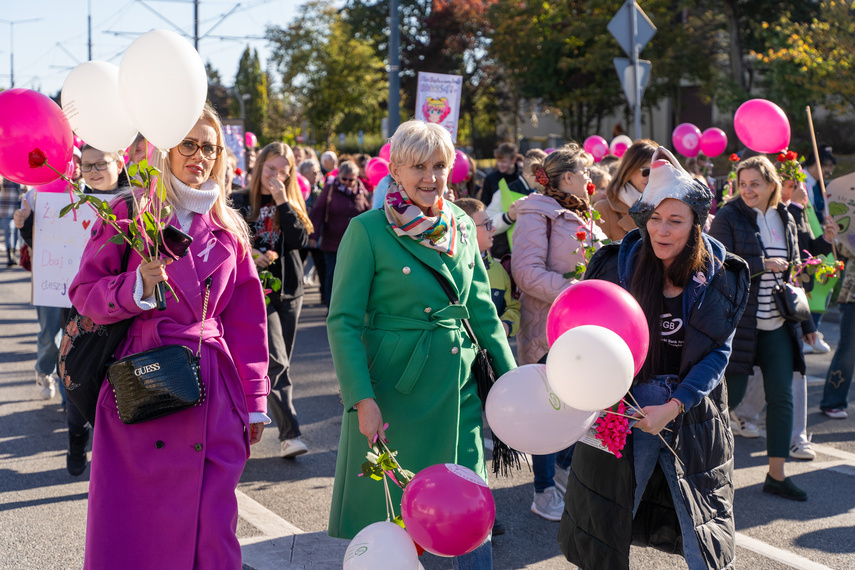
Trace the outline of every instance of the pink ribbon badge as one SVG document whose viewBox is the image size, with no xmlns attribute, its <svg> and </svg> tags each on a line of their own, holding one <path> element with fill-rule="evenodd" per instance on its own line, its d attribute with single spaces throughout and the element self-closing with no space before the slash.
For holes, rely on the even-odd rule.
<svg viewBox="0 0 855 570">
<path fill-rule="evenodd" d="M 198 257 L 203 258 L 203 262 L 207 262 L 210 253 L 212 249 L 213 249 L 217 242 L 216 238 L 212 237 L 207 243 L 205 249 L 198 254 Z"/>
</svg>

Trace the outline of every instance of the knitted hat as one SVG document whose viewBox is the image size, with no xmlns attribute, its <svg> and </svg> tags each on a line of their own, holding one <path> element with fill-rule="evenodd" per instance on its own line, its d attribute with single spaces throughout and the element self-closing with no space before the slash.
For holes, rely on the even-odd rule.
<svg viewBox="0 0 855 570">
<path fill-rule="evenodd" d="M 683 168 L 671 152 L 661 146 L 654 153 L 651 160 L 651 167 L 648 183 L 640 199 L 629 209 L 629 213 L 639 228 L 644 229 L 650 216 L 663 200 L 670 198 L 676 199 L 688 205 L 697 214 L 701 227 L 705 224 L 713 199 L 713 194 L 707 186 L 692 178 Z"/>
</svg>

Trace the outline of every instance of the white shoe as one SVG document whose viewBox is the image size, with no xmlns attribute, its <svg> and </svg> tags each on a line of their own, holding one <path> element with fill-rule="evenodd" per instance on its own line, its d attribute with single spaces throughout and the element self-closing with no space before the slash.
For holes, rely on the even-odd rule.
<svg viewBox="0 0 855 570">
<path fill-rule="evenodd" d="M 555 486 L 546 488 L 542 493 L 535 492 L 533 501 L 531 507 L 531 511 L 544 519 L 552 521 L 560 521 L 564 508 L 564 501 Z"/>
<path fill-rule="evenodd" d="M 812 449 L 810 437 L 805 441 L 801 441 L 790 446 L 790 457 L 796 459 L 808 461 L 815 459 L 817 453 Z"/>
<path fill-rule="evenodd" d="M 43 375 L 37 372 L 36 373 L 36 387 L 38 395 L 41 399 L 48 400 L 52 399 L 56 395 L 57 386 L 55 378 L 53 374 L 47 375 Z"/>
<path fill-rule="evenodd" d="M 829 345 L 825 342 L 822 333 L 816 332 L 817 338 L 816 342 L 812 345 L 808 345 L 805 342 L 805 347 L 810 346 L 812 350 L 810 352 L 822 354 L 829 353 L 831 349 Z"/>
<path fill-rule="evenodd" d="M 749 439 L 759 438 L 759 430 L 755 424 L 742 419 L 735 415 L 732 411 L 730 414 L 731 423 L 731 427 L 733 434 Z"/>
<path fill-rule="evenodd" d="M 299 437 L 292 439 L 288 439 L 281 442 L 280 457 L 285 458 L 292 458 L 303 454 L 308 451 L 307 446 L 303 443 Z"/>
</svg>

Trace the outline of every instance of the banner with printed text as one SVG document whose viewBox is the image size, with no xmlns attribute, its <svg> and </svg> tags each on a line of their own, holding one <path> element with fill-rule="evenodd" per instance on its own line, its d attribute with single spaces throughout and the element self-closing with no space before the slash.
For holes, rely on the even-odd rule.
<svg viewBox="0 0 855 570">
<path fill-rule="evenodd" d="M 33 237 L 32 272 L 33 306 L 72 307 L 68 295 L 68 288 L 78 271 L 84 248 L 90 237 L 97 215 L 87 206 L 81 207 L 77 212 L 77 221 L 71 213 L 59 218 L 59 211 L 70 203 L 69 195 L 64 193 L 35 192 Z"/>
<path fill-rule="evenodd" d="M 426 122 L 439 124 L 448 130 L 454 143 L 457 144 L 459 113 L 462 88 L 462 76 L 442 74 L 419 72 L 417 92 L 415 118 Z"/>
</svg>

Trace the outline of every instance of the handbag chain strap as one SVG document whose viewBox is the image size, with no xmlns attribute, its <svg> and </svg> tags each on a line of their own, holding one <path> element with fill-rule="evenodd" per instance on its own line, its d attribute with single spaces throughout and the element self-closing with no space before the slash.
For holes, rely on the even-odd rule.
<svg viewBox="0 0 855 570">
<path fill-rule="evenodd" d="M 212 277 L 209 276 L 206 280 L 206 290 L 204 299 L 203 304 L 203 312 L 202 319 L 200 327 L 200 334 L 199 343 L 196 355 L 198 359 L 201 355 L 201 350 L 203 339 L 204 324 L 206 319 L 208 302 L 209 301 L 210 289 L 212 281 Z"/>
</svg>

